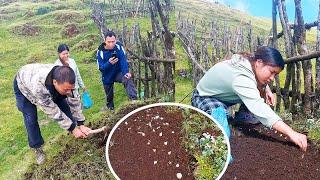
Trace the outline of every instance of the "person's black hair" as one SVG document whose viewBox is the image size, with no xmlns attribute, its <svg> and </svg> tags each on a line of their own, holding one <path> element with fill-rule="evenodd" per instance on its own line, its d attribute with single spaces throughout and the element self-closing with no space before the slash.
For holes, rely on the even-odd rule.
<svg viewBox="0 0 320 180">
<path fill-rule="evenodd" d="M 69 51 L 69 47 L 65 44 L 60 44 L 58 47 L 57 52 L 60 53 L 66 50 Z"/>
<path fill-rule="evenodd" d="M 256 60 L 261 59 L 264 64 L 269 65 L 275 67 L 279 67 L 282 69 L 284 69 L 285 64 L 282 56 L 278 50 L 277 49 L 266 46 L 261 46 L 259 47 L 258 47 L 254 54 L 254 60 Z"/>
<path fill-rule="evenodd" d="M 105 40 L 107 37 L 112 37 L 113 35 L 116 39 L 116 35 L 113 31 L 109 30 L 105 32 L 104 31 L 104 36 Z"/>
<path fill-rule="evenodd" d="M 52 77 L 54 79 L 59 83 L 64 83 L 66 82 L 71 84 L 75 84 L 75 73 L 72 68 L 71 68 L 68 66 L 59 66 L 55 68 L 53 72 Z"/>
</svg>

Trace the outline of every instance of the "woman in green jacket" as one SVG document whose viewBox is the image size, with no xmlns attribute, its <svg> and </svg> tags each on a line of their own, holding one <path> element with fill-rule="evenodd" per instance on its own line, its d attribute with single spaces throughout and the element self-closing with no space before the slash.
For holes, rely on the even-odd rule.
<svg viewBox="0 0 320 180">
<path fill-rule="evenodd" d="M 202 77 L 193 93 L 192 100 L 192 105 L 210 114 L 215 108 L 222 107 L 225 109 L 230 106 L 239 103 L 244 104 L 257 120 L 267 127 L 275 129 L 288 136 L 290 140 L 300 147 L 305 152 L 307 148 L 307 139 L 306 135 L 296 132 L 285 123 L 282 120 L 269 106 L 274 104 L 274 96 L 267 84 L 273 80 L 275 76 L 283 70 L 284 66 L 284 61 L 278 50 L 264 46 L 260 46 L 254 54 L 246 53 L 241 53 L 233 55 L 230 59 L 220 62 L 215 65 Z M 261 97 L 259 89 L 265 89 L 265 99 Z"/>
</svg>

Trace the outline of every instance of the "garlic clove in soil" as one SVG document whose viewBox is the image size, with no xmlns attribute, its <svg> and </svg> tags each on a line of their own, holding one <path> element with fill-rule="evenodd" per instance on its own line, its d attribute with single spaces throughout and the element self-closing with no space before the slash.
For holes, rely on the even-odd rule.
<svg viewBox="0 0 320 180">
<path fill-rule="evenodd" d="M 164 141 L 164 145 L 167 145 L 168 144 L 167 140 L 165 143 Z"/>
<path fill-rule="evenodd" d="M 171 151 L 170 152 L 169 150 L 168 155 L 171 155 Z"/>
<path fill-rule="evenodd" d="M 145 133 L 143 132 L 138 132 L 136 133 L 143 135 L 141 136 L 145 136 Z"/>
<path fill-rule="evenodd" d="M 162 136 L 162 132 L 160 132 L 159 134 L 160 138 Z"/>
<path fill-rule="evenodd" d="M 157 164 L 157 161 L 154 161 L 154 165 Z"/>
<path fill-rule="evenodd" d="M 182 178 L 182 174 L 181 173 L 177 173 L 176 175 L 178 179 L 181 179 Z"/>
<path fill-rule="evenodd" d="M 177 169 L 179 166 L 179 164 L 176 164 Z"/>
<path fill-rule="evenodd" d="M 151 129 L 152 127 L 151 122 L 150 122 L 145 125 L 149 126 Z"/>
<path fill-rule="evenodd" d="M 156 149 L 153 149 L 153 152 L 156 152 Z"/>
</svg>

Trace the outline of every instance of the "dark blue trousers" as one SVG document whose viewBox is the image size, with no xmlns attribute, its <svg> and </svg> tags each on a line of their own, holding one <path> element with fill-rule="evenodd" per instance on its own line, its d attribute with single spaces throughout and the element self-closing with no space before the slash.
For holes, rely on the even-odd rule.
<svg viewBox="0 0 320 180">
<path fill-rule="evenodd" d="M 15 77 L 13 85 L 15 97 L 16 97 L 16 103 L 18 110 L 22 112 L 23 114 L 25 127 L 27 131 L 28 137 L 29 146 L 32 148 L 37 148 L 41 147 L 44 143 L 43 137 L 42 137 L 40 129 L 38 122 L 37 109 L 37 107 L 33 104 L 22 94 L 17 85 L 17 82 Z M 73 121 L 72 113 L 71 113 L 69 105 L 67 103 L 66 99 L 60 99 L 59 101 L 55 102 L 62 111 Z"/>
<path fill-rule="evenodd" d="M 136 100 L 137 98 L 137 90 L 136 90 L 132 80 L 130 77 L 130 79 L 124 78 L 121 72 L 119 72 L 116 77 L 114 81 L 117 82 L 122 83 L 124 86 L 126 90 L 127 95 L 130 100 Z M 104 88 L 106 96 L 107 103 L 106 105 L 109 109 L 113 110 L 114 108 L 114 100 L 113 102 L 114 94 L 114 83 L 110 83 L 112 84 L 104 84 Z"/>
</svg>

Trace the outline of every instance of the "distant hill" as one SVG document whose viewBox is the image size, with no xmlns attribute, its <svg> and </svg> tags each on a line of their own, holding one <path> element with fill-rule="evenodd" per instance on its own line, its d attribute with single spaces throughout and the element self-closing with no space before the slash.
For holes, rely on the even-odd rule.
<svg viewBox="0 0 320 180">
<path fill-rule="evenodd" d="M 234 28 L 238 26 L 242 23 L 248 23 L 250 20 L 253 27 L 253 32 L 255 35 L 266 36 L 269 34 L 272 27 L 272 22 L 271 18 L 260 17 L 256 17 L 244 12 L 232 8 L 220 3 L 217 3 L 213 0 L 176 0 L 176 12 L 180 12 L 184 16 L 188 17 L 190 19 L 204 20 L 209 22 L 213 20 L 222 23 L 226 22 L 230 26 Z M 307 41 L 314 45 L 316 39 L 316 31 L 317 30 L 313 29 L 307 32 Z M 278 21 L 278 33 L 282 29 L 280 21 Z M 270 10 L 266 9 L 266 11 L 270 11 L 270 15 L 272 12 L 271 8 Z"/>
</svg>

